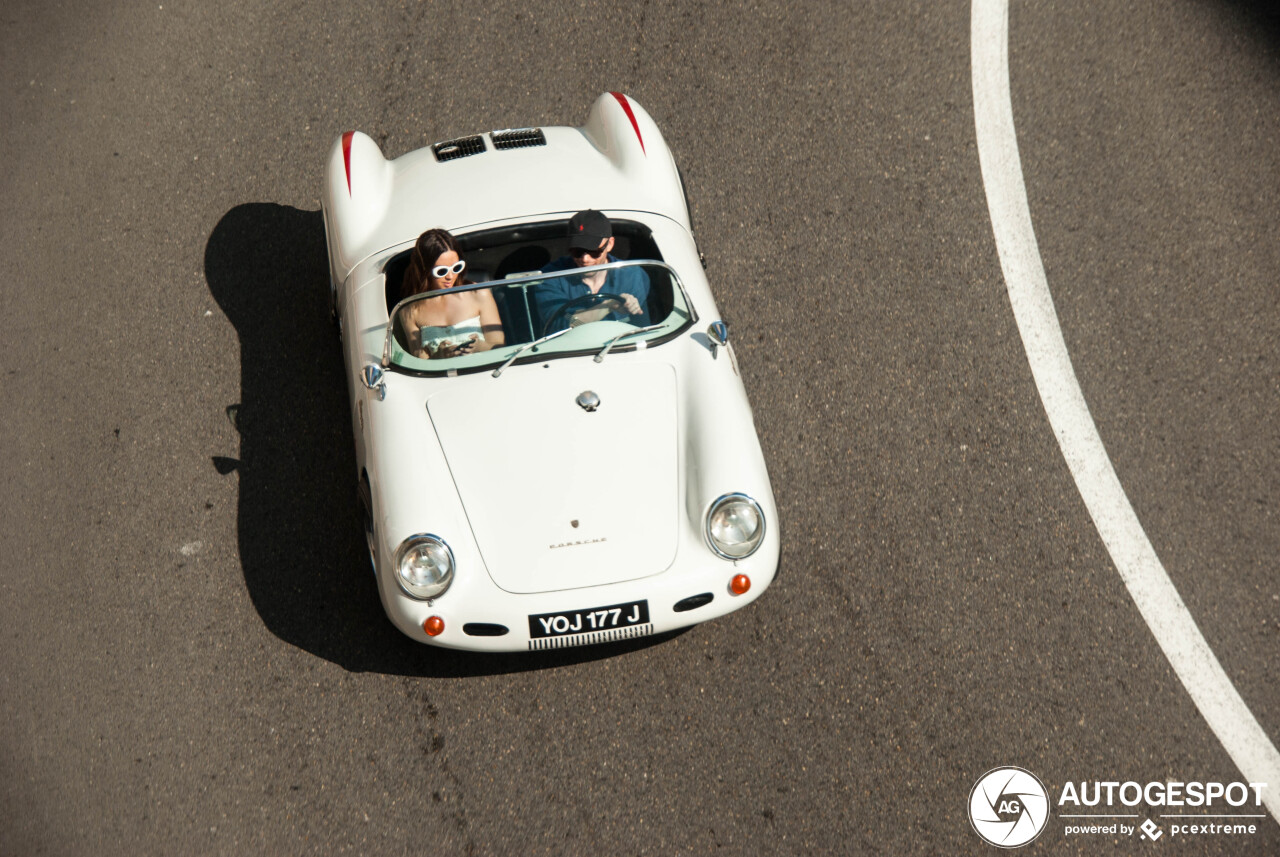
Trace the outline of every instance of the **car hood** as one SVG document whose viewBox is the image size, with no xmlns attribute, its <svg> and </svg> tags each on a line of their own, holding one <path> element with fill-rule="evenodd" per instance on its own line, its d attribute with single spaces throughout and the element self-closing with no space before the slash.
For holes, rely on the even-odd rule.
<svg viewBox="0 0 1280 857">
<path fill-rule="evenodd" d="M 624 581 L 660 573 L 674 562 L 678 537 L 677 388 L 675 369 L 667 363 L 628 362 L 619 355 L 598 364 L 588 359 L 518 367 L 495 379 L 486 374 L 429 397 L 427 408 L 488 572 L 499 588 L 516 593 L 555 591 Z M 590 412 L 576 402 L 587 391 L 598 397 L 599 406 Z"/>
</svg>

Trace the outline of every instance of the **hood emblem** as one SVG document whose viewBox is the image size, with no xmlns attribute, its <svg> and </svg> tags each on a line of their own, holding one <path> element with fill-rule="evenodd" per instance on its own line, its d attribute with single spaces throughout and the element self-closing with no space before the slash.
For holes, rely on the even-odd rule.
<svg viewBox="0 0 1280 857">
<path fill-rule="evenodd" d="M 570 522 L 572 527 L 577 529 L 579 525 L 579 521 L 575 519 Z"/>
<path fill-rule="evenodd" d="M 600 400 L 597 394 L 589 390 L 578 395 L 575 402 L 587 412 L 593 412 L 600 406 Z"/>
</svg>

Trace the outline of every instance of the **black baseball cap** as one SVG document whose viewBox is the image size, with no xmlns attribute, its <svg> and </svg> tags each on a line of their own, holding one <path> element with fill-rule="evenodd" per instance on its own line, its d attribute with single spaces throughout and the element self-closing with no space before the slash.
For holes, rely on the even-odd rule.
<svg viewBox="0 0 1280 857">
<path fill-rule="evenodd" d="M 569 220 L 569 248 L 596 251 L 604 241 L 612 236 L 611 224 L 607 216 L 596 210 L 586 210 L 577 213 Z"/>
</svg>

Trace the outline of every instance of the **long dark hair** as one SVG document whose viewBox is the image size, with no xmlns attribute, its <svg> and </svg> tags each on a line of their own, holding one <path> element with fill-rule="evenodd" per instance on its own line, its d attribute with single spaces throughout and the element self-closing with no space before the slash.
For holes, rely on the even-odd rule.
<svg viewBox="0 0 1280 857">
<path fill-rule="evenodd" d="M 461 260 L 461 252 L 455 238 L 447 230 L 436 228 L 428 230 L 420 235 L 411 254 L 410 262 L 406 271 L 403 283 L 403 297 L 419 294 L 427 289 L 429 281 L 429 274 L 437 259 L 443 254 L 450 251 L 456 252 Z"/>
</svg>

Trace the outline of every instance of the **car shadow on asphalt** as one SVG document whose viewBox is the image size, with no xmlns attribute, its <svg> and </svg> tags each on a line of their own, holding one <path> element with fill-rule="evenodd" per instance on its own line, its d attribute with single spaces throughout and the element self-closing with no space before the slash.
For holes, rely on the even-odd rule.
<svg viewBox="0 0 1280 857">
<path fill-rule="evenodd" d="M 248 594 L 267 628 L 281 640 L 352 671 L 437 677 L 460 677 L 546 669 L 608 658 L 660 644 L 681 632 L 591 647 L 499 655 L 456 652 L 417 644 L 395 629 L 383 612 L 369 564 L 357 511 L 354 447 L 341 351 L 328 311 L 326 245 L 321 213 L 268 203 L 248 203 L 229 210 L 214 228 L 205 249 L 205 275 L 212 295 L 235 328 L 240 339 L 241 395 L 239 403 L 228 403 L 227 414 L 240 434 L 239 459 L 211 453 L 209 465 L 228 478 L 239 478 L 238 534 L 240 558 Z"/>
</svg>

